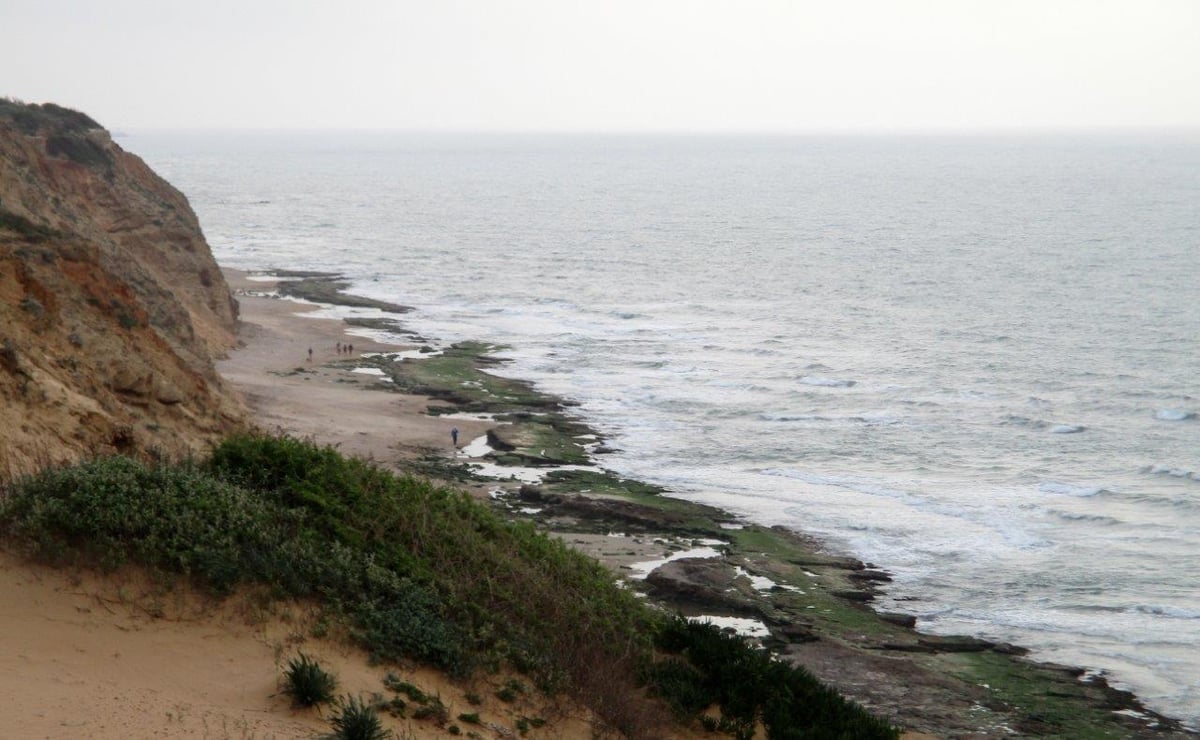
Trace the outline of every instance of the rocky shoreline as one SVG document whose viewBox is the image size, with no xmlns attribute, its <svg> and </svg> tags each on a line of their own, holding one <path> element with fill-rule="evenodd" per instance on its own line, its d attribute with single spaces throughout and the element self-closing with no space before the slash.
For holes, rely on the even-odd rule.
<svg viewBox="0 0 1200 740">
<path fill-rule="evenodd" d="M 735 628 L 784 660 L 800 665 L 877 714 L 913 733 L 950 737 L 1059 736 L 1194 737 L 1177 722 L 1146 709 L 1133 694 L 1112 688 L 1104 677 L 1077 668 L 1030 661 L 1021 647 L 967 637 L 921 635 L 912 616 L 873 611 L 870 604 L 891 579 L 885 569 L 825 550 L 821 543 L 796 532 L 738 521 L 723 511 L 675 498 L 659 487 L 621 478 L 603 469 L 604 439 L 571 413 L 571 403 L 542 394 L 528 384 L 486 372 L 497 364 L 495 347 L 473 342 L 439 348 L 403 327 L 402 306 L 346 295 L 340 276 L 307 274 L 280 284 L 280 291 L 300 300 L 387 312 L 384 318 L 348 318 L 341 324 L 347 340 L 359 345 L 363 329 L 381 329 L 413 339 L 401 348 L 361 342 L 370 351 L 319 357 L 319 367 L 296 367 L 296 373 L 369 391 L 426 399 L 424 403 L 404 403 L 408 414 L 419 414 L 442 435 L 453 426 L 463 428 L 463 449 L 429 442 L 436 434 L 370 451 L 378 463 L 464 486 L 514 519 L 526 520 L 600 560 L 665 609 Z M 248 297 L 256 288 L 233 276 Z"/>
</svg>

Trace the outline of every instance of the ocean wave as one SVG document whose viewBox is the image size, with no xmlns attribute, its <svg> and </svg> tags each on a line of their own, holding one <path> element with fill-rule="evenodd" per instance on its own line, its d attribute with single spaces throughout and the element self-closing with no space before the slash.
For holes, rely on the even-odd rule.
<svg viewBox="0 0 1200 740">
<path fill-rule="evenodd" d="M 1156 420 L 1171 421 L 1183 421 L 1192 419 L 1196 417 L 1195 413 L 1180 409 L 1164 408 L 1156 411 L 1155 416 Z"/>
<path fill-rule="evenodd" d="M 812 414 L 797 414 L 775 413 L 762 413 L 759 418 L 765 421 L 788 422 L 811 421 L 832 421 L 830 417 Z"/>
<path fill-rule="evenodd" d="M 1122 524 L 1121 520 L 1109 516 L 1051 509 L 1048 512 L 1063 520 L 1073 522 L 1083 522 L 1108 526 Z"/>
<path fill-rule="evenodd" d="M 769 476 L 786 478 L 809 484 L 843 488 L 869 495 L 877 495 L 912 502 L 916 500 L 912 495 L 905 491 L 863 479 L 845 476 L 827 475 L 791 468 L 770 468 L 758 470 L 760 474 Z"/>
<path fill-rule="evenodd" d="M 852 387 L 858 382 L 853 380 L 830 378 L 821 376 L 803 376 L 799 382 L 806 385 L 824 387 Z"/>
<path fill-rule="evenodd" d="M 1170 618 L 1174 619 L 1195 620 L 1200 620 L 1200 610 L 1190 609 L 1185 609 L 1177 607 L 1154 605 L 1144 605 L 1140 604 L 1126 610 L 1137 613 Z"/>
<path fill-rule="evenodd" d="M 1084 432 L 1088 428 L 1082 425 L 1056 423 L 1014 415 L 1009 415 L 1002 419 L 1001 424 L 1019 426 L 1041 431 L 1047 431 L 1053 434 L 1072 434 Z"/>
<path fill-rule="evenodd" d="M 1141 472 L 1156 475 L 1167 476 L 1175 478 L 1200 481 L 1200 471 L 1194 471 L 1182 468 L 1161 464 L 1155 464 L 1142 467 Z"/>
<path fill-rule="evenodd" d="M 1055 481 L 1042 481 L 1038 486 L 1038 490 L 1044 493 L 1077 497 L 1091 497 L 1106 492 L 1107 489 L 1100 487 L 1082 486 Z"/>
</svg>

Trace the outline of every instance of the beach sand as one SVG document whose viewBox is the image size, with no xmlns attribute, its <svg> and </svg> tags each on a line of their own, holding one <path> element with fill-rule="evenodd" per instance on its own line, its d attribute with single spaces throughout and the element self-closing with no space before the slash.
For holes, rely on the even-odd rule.
<svg viewBox="0 0 1200 740">
<path fill-rule="evenodd" d="M 413 348 L 401 345 L 388 345 L 347 333 L 348 325 L 338 319 L 311 317 L 318 307 L 308 303 L 259 295 L 274 288 L 271 282 L 252 281 L 243 273 L 227 270 L 227 278 L 241 306 L 240 347 L 217 365 L 221 375 L 243 394 L 257 424 L 267 431 L 279 431 L 337 447 L 343 452 L 385 465 L 430 451 L 451 454 L 451 428 L 459 427 L 461 444 L 485 433 L 489 425 L 481 421 L 444 419 L 423 414 L 431 399 L 420 396 L 381 391 L 363 392 L 382 383 L 377 377 L 328 366 L 328 362 L 349 361 L 353 355 L 336 353 L 338 343 L 354 345 L 354 355 Z"/>
</svg>

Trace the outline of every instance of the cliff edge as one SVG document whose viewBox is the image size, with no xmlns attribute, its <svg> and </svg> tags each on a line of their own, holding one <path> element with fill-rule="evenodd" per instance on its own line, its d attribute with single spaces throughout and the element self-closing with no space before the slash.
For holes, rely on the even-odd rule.
<svg viewBox="0 0 1200 740">
<path fill-rule="evenodd" d="M 202 449 L 247 419 L 244 408 L 215 372 L 213 361 L 236 344 L 237 306 L 185 197 L 135 156 L 124 151 L 100 125 L 86 115 L 50 103 L 39 105 L 0 100 L 0 426 L 0 473 L 23 473 L 42 466 L 113 452 L 177 456 Z"/>
</svg>

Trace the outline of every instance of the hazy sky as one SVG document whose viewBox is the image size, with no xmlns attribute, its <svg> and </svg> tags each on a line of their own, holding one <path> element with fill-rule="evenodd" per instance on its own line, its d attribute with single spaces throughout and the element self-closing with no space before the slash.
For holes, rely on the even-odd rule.
<svg viewBox="0 0 1200 740">
<path fill-rule="evenodd" d="M 0 94 L 34 102 L 51 101 L 83 110 L 110 128 L 368 128 L 489 130 L 752 131 L 900 130 L 1104 126 L 1200 126 L 1200 0 L 739 0 L 510 0 L 102 0 L 0 0 Z"/>
</svg>

